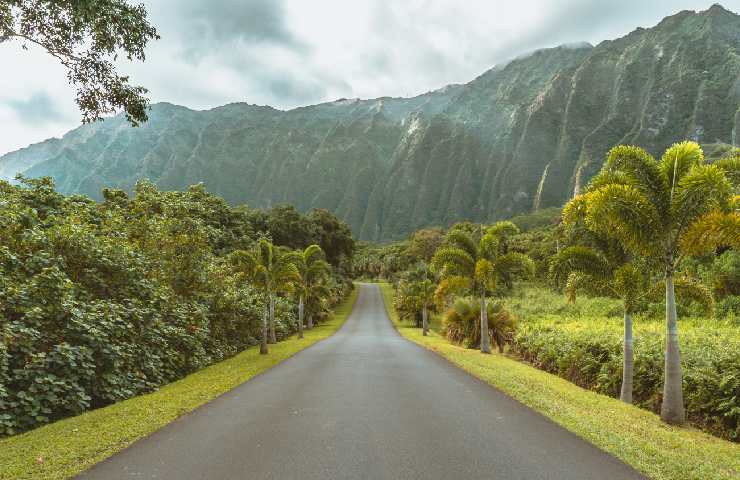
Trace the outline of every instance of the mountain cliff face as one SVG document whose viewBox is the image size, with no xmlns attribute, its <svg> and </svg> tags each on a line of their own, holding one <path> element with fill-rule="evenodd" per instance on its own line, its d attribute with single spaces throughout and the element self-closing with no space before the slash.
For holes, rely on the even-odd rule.
<svg viewBox="0 0 740 480">
<path fill-rule="evenodd" d="M 154 104 L 148 124 L 134 130 L 121 116 L 73 130 L 61 139 L 52 139 L 0 157 L 0 175 L 10 179 L 17 171 L 29 176 L 51 175 L 64 193 L 78 192 L 98 197 L 104 185 L 130 189 L 138 179 L 147 177 L 163 188 L 180 189 L 199 182 L 231 202 L 263 207 L 289 202 L 301 210 L 317 207 L 329 209 L 345 219 L 358 237 L 370 240 L 397 239 L 424 225 L 446 225 L 462 219 L 490 221 L 535 209 L 562 204 L 600 168 L 606 151 L 615 144 L 632 142 L 656 154 L 675 141 L 688 138 L 707 143 L 737 144 L 736 133 L 740 124 L 740 17 L 717 5 L 704 12 L 680 12 L 650 29 L 639 29 L 620 39 L 602 42 L 596 48 L 586 44 L 541 50 L 492 69 L 465 85 L 453 85 L 413 98 L 382 98 L 370 100 L 344 100 L 286 111 L 239 103 L 200 112 L 169 104 Z"/>
</svg>

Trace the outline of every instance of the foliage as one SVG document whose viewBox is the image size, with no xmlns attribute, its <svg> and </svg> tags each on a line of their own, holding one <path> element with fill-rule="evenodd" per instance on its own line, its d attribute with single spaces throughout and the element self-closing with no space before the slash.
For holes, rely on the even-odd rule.
<svg viewBox="0 0 740 480">
<path fill-rule="evenodd" d="M 568 304 L 562 297 L 541 288 L 529 288 L 506 301 L 506 306 L 527 320 L 520 323 L 514 338 L 512 348 L 525 359 L 539 368 L 558 375 L 581 386 L 609 396 L 618 397 L 622 377 L 622 322 L 620 301 L 601 298 L 582 298 L 575 304 Z M 687 415 L 691 422 L 717 435 L 734 440 L 740 440 L 740 406 L 737 395 L 740 387 L 740 332 L 737 325 L 722 323 L 705 318 L 686 318 L 681 321 L 682 329 L 681 347 Z M 656 412 L 660 409 L 661 397 L 664 341 L 662 333 L 663 326 L 657 317 L 638 316 L 635 328 L 634 404 Z"/>
<path fill-rule="evenodd" d="M 480 301 L 475 298 L 467 298 L 458 298 L 444 315 L 443 322 L 446 337 L 452 342 L 458 344 L 463 344 L 468 348 L 479 348 L 481 336 L 480 319 Z M 491 338 L 497 346 L 499 351 L 503 352 L 504 346 L 511 342 L 515 330 L 516 322 L 511 314 L 500 301 L 487 302 L 489 334 Z"/>
<path fill-rule="evenodd" d="M 232 389 L 313 344 L 328 337 L 339 329 L 350 314 L 358 293 L 355 289 L 335 310 L 328 322 L 307 332 L 304 339 L 291 339 L 273 346 L 269 356 L 259 355 L 256 349 L 248 349 L 228 359 L 200 370 L 147 395 L 140 396 L 56 422 L 23 434 L 0 440 L 0 478 L 24 480 L 58 480 L 71 478 L 83 471 L 198 407 Z"/>
<path fill-rule="evenodd" d="M 132 197 L 119 190 L 106 190 L 101 204 L 81 196 L 63 196 L 55 192 L 50 179 L 23 180 L 19 187 L 0 181 L 0 321 L 0 435 L 11 434 L 153 390 L 198 369 L 232 355 L 256 343 L 266 302 L 253 285 L 243 281 L 226 256 L 253 244 L 258 229 L 244 209 L 233 208 L 198 185 L 184 192 L 161 192 L 149 182 L 139 182 Z M 275 298 L 276 336 L 281 339 L 295 331 L 295 308 L 289 298 Z M 346 282 L 342 281 L 333 300 L 346 292 Z"/>
<path fill-rule="evenodd" d="M 0 43 L 14 39 L 21 40 L 24 50 L 31 44 L 41 47 L 54 57 L 67 69 L 69 82 L 77 88 L 76 101 L 83 115 L 83 122 L 99 121 L 103 115 L 112 113 L 121 107 L 125 112 L 126 118 L 134 125 L 147 120 L 148 100 L 144 95 L 147 91 L 144 87 L 130 85 L 128 77 L 117 73 L 114 62 L 120 52 L 129 60 L 145 60 L 145 46 L 150 40 L 159 38 L 155 29 L 147 22 L 145 6 L 141 5 L 131 5 L 127 0 L 99 0 L 80 2 L 56 2 L 33 0 L 1 0 L 0 5 Z"/>
</svg>

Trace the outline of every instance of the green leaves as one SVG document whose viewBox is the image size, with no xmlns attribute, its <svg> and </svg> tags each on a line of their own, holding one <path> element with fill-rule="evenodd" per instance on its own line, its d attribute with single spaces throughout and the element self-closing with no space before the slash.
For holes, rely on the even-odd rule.
<svg viewBox="0 0 740 480">
<path fill-rule="evenodd" d="M 298 254 L 265 240 L 253 241 L 255 229 L 248 216 L 196 185 L 185 192 L 161 192 L 150 182 L 140 182 L 131 197 L 120 191 L 108 190 L 101 204 L 79 196 L 65 197 L 55 192 L 50 179 L 33 179 L 16 186 L 0 181 L 0 412 L 0 436 L 15 433 L 95 407 L 99 407 L 149 391 L 257 343 L 266 300 L 257 287 L 269 286 L 275 292 L 289 292 L 300 280 L 295 258 L 305 256 L 308 262 L 305 272 L 314 284 L 306 304 L 317 320 L 341 298 L 348 283 L 333 275 L 319 247 L 313 245 Z M 275 330 L 278 338 L 292 334 L 295 323 L 295 303 L 289 298 L 277 297 Z"/>
<path fill-rule="evenodd" d="M 67 69 L 69 81 L 77 88 L 76 101 L 82 112 L 83 122 L 99 121 L 104 115 L 123 109 L 129 122 L 136 125 L 147 120 L 148 100 L 144 95 L 147 91 L 144 87 L 130 85 L 128 77 L 116 73 L 114 62 L 119 51 L 130 60 L 145 60 L 145 46 L 150 40 L 159 38 L 155 28 L 148 23 L 143 5 L 130 5 L 126 0 L 99 0 L 92 2 L 42 2 L 30 0 L 20 0 L 0 5 L 0 43 L 15 39 L 21 41 L 23 45 L 34 44 L 43 48 Z"/>
<path fill-rule="evenodd" d="M 550 264 L 550 276 L 559 283 L 566 279 L 571 272 L 578 271 L 595 277 L 604 278 L 608 276 L 610 272 L 610 267 L 604 255 L 589 247 L 581 246 L 572 246 L 562 250 L 552 257 Z"/>
<path fill-rule="evenodd" d="M 454 228 L 448 232 L 444 246 L 438 248 L 432 260 L 432 267 L 440 276 L 443 280 L 455 277 L 468 278 L 476 292 L 481 288 L 491 291 L 495 290 L 499 280 L 509 281 L 512 276 L 531 277 L 534 273 L 534 264 L 530 258 L 520 253 L 505 253 L 505 245 L 506 237 L 519 230 L 512 222 L 500 222 L 488 228 L 476 244 L 472 236 L 464 231 Z"/>
<path fill-rule="evenodd" d="M 733 190 L 731 182 L 738 170 L 736 157 L 728 157 L 710 165 L 705 165 L 703 152 L 697 143 L 687 141 L 672 145 L 658 161 L 637 146 L 617 146 L 610 151 L 602 172 L 594 178 L 586 193 L 575 198 L 564 208 L 563 218 L 566 224 L 572 226 L 579 222 L 585 223 L 589 229 L 606 237 L 616 239 L 629 251 L 664 263 L 665 268 L 673 270 L 681 252 L 705 251 L 709 244 L 725 235 L 718 232 L 730 230 L 733 218 L 724 217 L 725 227 L 716 224 L 715 234 L 702 237 L 700 227 L 692 225 L 701 219 L 705 228 L 709 218 L 719 221 L 719 217 L 703 218 L 713 212 L 727 212 Z M 682 239 L 688 230 L 693 241 L 709 243 L 696 245 Z"/>
<path fill-rule="evenodd" d="M 628 249 L 640 254 L 649 255 L 659 254 L 660 245 L 659 238 L 662 226 L 658 211 L 646 196 L 638 189 L 630 185 L 611 184 L 603 187 L 588 194 L 586 220 L 588 227 L 605 235 L 616 238 L 625 245 Z"/>
</svg>

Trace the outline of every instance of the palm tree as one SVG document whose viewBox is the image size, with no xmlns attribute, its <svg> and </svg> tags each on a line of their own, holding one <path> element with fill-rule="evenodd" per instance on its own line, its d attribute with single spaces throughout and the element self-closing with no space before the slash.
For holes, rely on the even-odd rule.
<svg viewBox="0 0 740 480">
<path fill-rule="evenodd" d="M 265 300 L 266 310 L 263 320 L 263 326 L 260 350 L 261 355 L 268 353 L 268 317 L 269 319 L 269 343 L 276 343 L 275 328 L 275 298 L 276 294 L 289 291 L 298 280 L 299 272 L 292 260 L 291 255 L 283 249 L 276 247 L 269 241 L 265 239 L 260 239 L 251 251 L 238 250 L 231 254 L 232 264 L 236 266 L 256 288 L 262 291 Z"/>
<path fill-rule="evenodd" d="M 534 271 L 534 263 L 528 256 L 518 253 L 504 253 L 503 240 L 505 236 L 501 230 L 511 230 L 501 228 L 499 223 L 483 232 L 481 226 L 479 235 L 470 234 L 460 229 L 453 229 L 447 234 L 444 245 L 436 251 L 432 261 L 433 268 L 438 271 L 442 280 L 464 285 L 480 298 L 480 322 L 481 336 L 480 349 L 482 353 L 491 353 L 486 301 L 487 293 L 495 291 L 498 281 L 508 279 L 515 275 L 531 276 Z"/>
<path fill-rule="evenodd" d="M 326 262 L 323 250 L 317 245 L 311 245 L 301 252 L 294 252 L 291 256 L 292 261 L 297 268 L 298 276 L 294 284 L 295 292 L 299 299 L 298 306 L 298 337 L 303 338 L 303 327 L 305 308 L 306 302 L 313 302 L 327 297 L 330 293 L 325 283 L 326 278 L 330 272 L 330 265 Z"/>
<path fill-rule="evenodd" d="M 481 338 L 480 319 L 480 303 L 471 298 L 458 298 L 446 312 L 444 318 L 446 337 L 452 342 L 460 344 L 464 342 L 468 348 L 479 347 Z M 491 337 L 497 345 L 499 352 L 503 353 L 505 344 L 511 341 L 515 327 L 515 320 L 508 310 L 503 307 L 502 302 L 488 302 L 487 309 L 487 315 Z"/>
<path fill-rule="evenodd" d="M 553 277 L 560 280 L 567 277 L 566 294 L 570 303 L 575 301 L 577 291 L 584 288 L 618 298 L 622 301 L 624 322 L 623 353 L 623 376 L 621 388 L 620 399 L 627 403 L 632 403 L 633 379 L 633 348 L 632 317 L 642 292 L 647 292 L 647 280 L 632 263 L 619 264 L 613 260 L 609 261 L 604 253 L 595 248 L 582 246 L 573 246 L 560 251 L 551 259 L 550 272 Z"/>
<path fill-rule="evenodd" d="M 661 416 L 664 421 L 674 424 L 682 423 L 685 419 L 675 297 L 674 274 L 676 267 L 686 252 L 681 249 L 683 238 L 695 222 L 717 210 L 724 211 L 729 209 L 732 187 L 722 166 L 705 164 L 701 148 L 694 142 L 681 142 L 670 147 L 658 161 L 641 148 L 632 146 L 619 146 L 612 149 L 602 170 L 591 182 L 586 192 L 574 198 L 565 208 L 564 217 L 582 216 L 590 229 L 617 240 L 630 252 L 659 264 L 664 273 L 666 306 L 666 336 L 664 384 Z"/>
</svg>

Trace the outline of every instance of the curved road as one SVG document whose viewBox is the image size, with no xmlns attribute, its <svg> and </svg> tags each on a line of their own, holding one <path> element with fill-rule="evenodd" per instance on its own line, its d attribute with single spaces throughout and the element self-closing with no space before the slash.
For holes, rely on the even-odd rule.
<svg viewBox="0 0 740 480">
<path fill-rule="evenodd" d="M 434 354 L 402 338 L 388 320 L 378 286 L 362 285 L 353 313 L 337 334 L 307 349 L 142 440 L 84 473 L 80 478 L 113 480 L 118 479 L 217 480 L 226 479 L 527 479 L 642 479 L 634 470 Z"/>
</svg>

